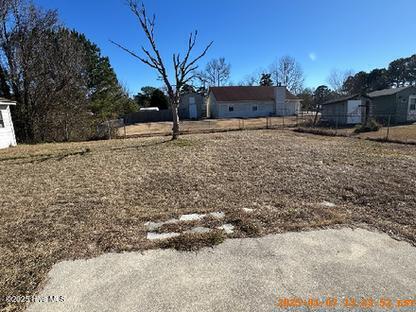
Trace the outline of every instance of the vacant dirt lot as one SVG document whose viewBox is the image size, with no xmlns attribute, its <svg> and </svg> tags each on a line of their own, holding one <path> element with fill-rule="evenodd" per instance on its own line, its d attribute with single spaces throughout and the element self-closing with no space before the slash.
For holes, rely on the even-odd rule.
<svg viewBox="0 0 416 312">
<path fill-rule="evenodd" d="M 186 240 L 177 239 L 164 243 L 146 240 L 145 222 L 170 219 L 186 213 L 224 211 L 226 221 L 236 226 L 235 237 L 243 237 L 297 230 L 344 225 L 373 227 L 416 244 L 416 148 L 412 146 L 388 144 L 338 137 L 326 137 L 279 130 L 251 131 L 190 135 L 173 142 L 164 137 L 147 138 L 94 142 L 24 146 L 0 151 L 0 188 L 2 192 L 0 200 L 0 308 L 21 310 L 22 306 L 6 306 L 3 295 L 32 295 L 44 280 L 46 274 L 53 264 L 64 259 L 91 257 L 108 251 L 124 251 L 173 246 L 191 250 L 192 244 L 199 245 L 220 243 L 222 236 L 187 235 Z M 201 220 L 207 226 L 215 226 L 214 220 Z M 241 208 L 255 209 L 252 213 L 243 213 Z"/>
</svg>

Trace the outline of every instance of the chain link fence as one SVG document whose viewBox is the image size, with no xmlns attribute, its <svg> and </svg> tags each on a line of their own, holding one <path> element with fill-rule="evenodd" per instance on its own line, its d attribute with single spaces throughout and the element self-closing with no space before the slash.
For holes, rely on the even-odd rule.
<svg viewBox="0 0 416 312">
<path fill-rule="evenodd" d="M 297 126 L 297 131 L 302 132 L 306 132 L 325 135 L 347 136 L 363 138 L 378 141 L 388 141 L 402 143 L 412 143 L 416 142 L 416 121 L 398 122 L 400 116 L 393 114 L 384 114 L 374 115 L 366 119 L 360 114 L 344 114 L 330 115 L 326 114 L 323 116 L 317 113 L 313 119 L 309 117 L 303 118 L 300 114 L 299 119 L 300 121 Z"/>
<path fill-rule="evenodd" d="M 325 115 L 324 117 L 319 113 L 302 111 L 295 115 L 291 116 L 278 116 L 251 118 L 212 119 L 192 120 L 180 120 L 180 130 L 182 134 L 203 133 L 233 131 L 244 130 L 267 129 L 295 129 L 299 132 L 306 132 L 323 135 L 344 136 L 353 136 L 377 140 L 398 141 L 408 143 L 412 143 L 416 141 L 416 124 L 395 124 L 396 116 L 392 115 L 381 115 L 373 117 L 366 121 L 362 120 L 362 116 L 358 114 L 338 115 Z M 170 135 L 172 131 L 172 121 L 152 122 L 144 122 L 129 124 L 123 119 L 117 119 L 108 121 L 100 125 L 99 133 L 107 138 L 115 138 L 144 137 L 151 136 Z"/>
<path fill-rule="evenodd" d="M 280 129 L 297 127 L 300 122 L 304 121 L 307 115 L 305 113 L 301 116 L 296 115 L 292 116 L 278 116 L 251 118 L 208 119 L 196 120 L 180 120 L 180 130 L 182 134 L 218 132 L 243 130 L 266 129 Z M 171 134 L 172 128 L 172 121 L 160 122 L 150 122 L 130 124 L 124 123 L 120 125 L 118 120 L 117 123 L 111 122 L 105 125 L 118 125 L 118 137 L 135 137 L 144 136 L 167 135 Z"/>
</svg>

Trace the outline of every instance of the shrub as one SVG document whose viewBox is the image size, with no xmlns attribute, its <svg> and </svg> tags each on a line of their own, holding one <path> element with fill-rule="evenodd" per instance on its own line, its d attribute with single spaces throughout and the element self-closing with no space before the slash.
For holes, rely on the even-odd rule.
<svg viewBox="0 0 416 312">
<path fill-rule="evenodd" d="M 356 133 L 361 133 L 365 132 L 378 131 L 381 127 L 381 126 L 378 122 L 373 119 L 370 119 L 366 124 L 362 124 L 358 125 L 357 126 L 354 131 Z"/>
</svg>

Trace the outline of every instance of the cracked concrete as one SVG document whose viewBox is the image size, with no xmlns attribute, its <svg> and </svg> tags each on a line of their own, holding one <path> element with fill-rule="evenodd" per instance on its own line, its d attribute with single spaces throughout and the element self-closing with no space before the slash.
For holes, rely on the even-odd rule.
<svg viewBox="0 0 416 312">
<path fill-rule="evenodd" d="M 48 281 L 39 296 L 58 295 L 64 296 L 64 303 L 36 303 L 29 307 L 29 312 L 110 311 L 283 311 L 308 311 L 306 307 L 287 309 L 278 309 L 279 299 L 298 297 L 303 299 L 337 297 L 338 305 L 329 311 L 359 311 L 358 307 L 350 308 L 343 306 L 345 297 L 362 298 L 373 298 L 378 305 L 380 298 L 390 298 L 395 305 L 398 300 L 415 299 L 416 279 L 416 248 L 405 242 L 397 241 L 385 234 L 359 229 L 346 229 L 289 233 L 246 239 L 229 239 L 215 248 L 205 248 L 196 253 L 179 252 L 174 250 L 150 250 L 143 253 L 107 254 L 88 260 L 67 261 L 56 264 L 50 272 Z M 403 311 L 415 311 L 416 301 L 414 307 L 397 309 Z M 374 307 L 366 311 L 387 311 Z"/>
</svg>

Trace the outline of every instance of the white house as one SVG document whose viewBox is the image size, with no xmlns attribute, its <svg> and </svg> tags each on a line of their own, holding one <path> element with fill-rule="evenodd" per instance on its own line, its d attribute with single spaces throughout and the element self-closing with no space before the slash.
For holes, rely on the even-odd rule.
<svg viewBox="0 0 416 312">
<path fill-rule="evenodd" d="M 10 111 L 10 105 L 16 105 L 16 102 L 11 101 L 0 97 L 0 148 L 7 148 L 11 146 L 16 146 L 16 141 L 14 129 Z"/>
<path fill-rule="evenodd" d="M 209 93 L 207 103 L 207 115 L 211 118 L 246 118 L 270 116 L 284 116 L 295 115 L 301 110 L 301 100 L 288 91 L 285 86 L 231 86 L 227 87 L 211 87 Z"/>
</svg>

